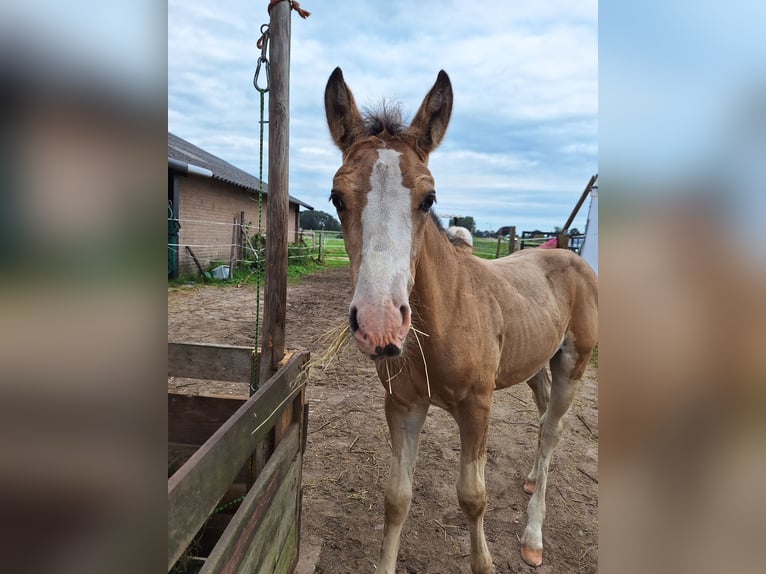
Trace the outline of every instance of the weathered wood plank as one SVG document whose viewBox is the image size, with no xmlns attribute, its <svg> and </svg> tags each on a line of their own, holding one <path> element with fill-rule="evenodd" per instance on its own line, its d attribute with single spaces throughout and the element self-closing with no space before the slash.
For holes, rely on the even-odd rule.
<svg viewBox="0 0 766 574">
<path fill-rule="evenodd" d="M 194 454 L 199 449 L 200 445 L 191 445 L 180 443 L 168 443 L 168 479 L 185 464 Z M 252 484 L 256 476 L 256 471 L 255 466 L 250 467 L 250 458 L 237 474 L 229 491 L 236 485 Z M 261 443 L 259 447 L 269 441 L 267 440 Z"/>
<path fill-rule="evenodd" d="M 181 443 L 200 446 L 212 436 L 247 400 L 247 388 L 244 388 L 245 397 L 208 396 L 168 393 L 168 419 L 167 438 L 168 442 Z"/>
<path fill-rule="evenodd" d="M 264 516 L 253 535 L 251 542 L 247 547 L 243 562 L 237 570 L 237 574 L 248 574 L 252 572 L 273 572 L 283 549 L 291 553 L 296 549 L 284 549 L 290 530 L 296 525 L 296 501 L 295 492 L 299 489 L 300 457 L 296 456 L 289 468 L 288 472 L 273 499 L 268 513 Z"/>
<path fill-rule="evenodd" d="M 294 497 L 300 463 L 299 450 L 300 443 L 299 430 L 294 424 L 280 444 L 234 516 L 207 560 L 204 568 L 200 574 L 213 573 L 218 574 L 238 572 L 247 564 L 250 572 L 259 572 L 252 563 L 264 560 L 266 556 L 266 548 L 271 544 L 280 544 L 277 535 L 279 522 L 289 511 L 284 504 Z"/>
<path fill-rule="evenodd" d="M 198 379 L 228 381 L 250 383 L 255 358 L 253 349 L 249 347 L 195 343 L 168 342 L 168 376 Z"/>
<path fill-rule="evenodd" d="M 290 405 L 285 405 L 285 408 L 279 416 L 279 419 L 275 426 L 275 444 L 279 444 L 286 431 L 293 422 L 293 405 L 291 401 Z"/>
<path fill-rule="evenodd" d="M 282 550 L 273 571 L 276 574 L 289 574 L 293 572 L 297 563 L 299 554 L 299 538 L 297 534 L 300 530 L 300 525 L 296 523 L 291 528 L 282 546 Z"/>
<path fill-rule="evenodd" d="M 268 434 L 264 438 L 257 446 L 255 450 L 252 462 L 253 470 L 252 476 L 255 480 L 266 465 L 269 458 L 273 455 L 275 445 L 274 434 L 274 429 L 272 428 Z"/>
<path fill-rule="evenodd" d="M 257 445 L 273 427 L 282 409 L 301 389 L 306 379 L 302 370 L 309 357 L 308 352 L 297 353 L 246 402 L 235 413 L 168 481 L 168 570 L 173 565 L 197 532 Z"/>
<path fill-rule="evenodd" d="M 168 442 L 168 456 L 167 460 L 168 478 L 184 465 L 183 464 L 194 454 L 199 447 L 199 444 L 196 445 L 172 442 Z"/>
</svg>

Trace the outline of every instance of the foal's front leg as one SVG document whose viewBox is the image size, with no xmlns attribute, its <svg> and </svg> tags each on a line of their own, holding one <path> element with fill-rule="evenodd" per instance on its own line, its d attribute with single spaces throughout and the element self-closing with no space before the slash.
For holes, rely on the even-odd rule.
<svg viewBox="0 0 766 574">
<path fill-rule="evenodd" d="M 386 395 L 385 409 L 392 445 L 392 463 L 385 494 L 385 511 L 384 534 L 377 572 L 385 574 L 394 574 L 395 570 L 402 527 L 409 510 L 412 494 L 412 479 L 418 448 L 420 432 L 425 421 L 429 404 L 405 405 L 397 401 L 390 395 Z"/>
<path fill-rule="evenodd" d="M 487 500 L 484 474 L 486 459 L 486 448 L 489 425 L 491 395 L 474 397 L 459 405 L 453 414 L 458 424 L 461 438 L 461 450 L 460 471 L 457 487 L 458 500 L 468 523 L 471 547 L 470 561 L 471 569 L 474 574 L 489 574 L 492 570 L 492 562 L 484 534 L 483 519 Z"/>
</svg>

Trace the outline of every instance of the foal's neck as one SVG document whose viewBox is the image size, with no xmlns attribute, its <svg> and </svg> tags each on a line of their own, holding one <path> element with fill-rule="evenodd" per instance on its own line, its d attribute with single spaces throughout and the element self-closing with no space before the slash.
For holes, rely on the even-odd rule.
<svg viewBox="0 0 766 574">
<path fill-rule="evenodd" d="M 438 329 L 451 309 L 455 309 L 455 304 L 463 289 L 465 275 L 464 262 L 470 257 L 453 246 L 442 231 L 432 222 L 427 222 L 416 267 L 415 281 L 411 294 L 411 301 L 414 309 L 413 320 L 418 328 L 429 329 Z"/>
</svg>

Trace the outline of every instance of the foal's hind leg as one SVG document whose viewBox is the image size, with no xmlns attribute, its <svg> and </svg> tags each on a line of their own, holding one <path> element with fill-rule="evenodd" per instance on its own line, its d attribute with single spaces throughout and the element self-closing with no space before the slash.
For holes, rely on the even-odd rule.
<svg viewBox="0 0 766 574">
<path fill-rule="evenodd" d="M 540 418 L 546 412 L 550 397 L 551 380 L 547 370 L 544 366 L 540 371 L 526 382 L 532 390 L 539 413 Z M 534 460 L 533 465 L 527 477 L 523 487 L 524 491 L 531 495 L 534 492 L 537 479 L 538 470 L 537 466 L 540 459 L 539 450 L 539 445 Z"/>
<path fill-rule="evenodd" d="M 543 543 L 542 536 L 542 526 L 545 513 L 545 497 L 549 464 L 554 449 L 559 440 L 562 426 L 562 418 L 572 404 L 579 381 L 590 354 L 578 354 L 571 339 L 567 338 L 561 348 L 551 360 L 552 383 L 548 406 L 540 421 L 539 435 L 535 466 L 537 472 L 535 489 L 528 505 L 528 522 L 521 540 L 521 554 L 525 562 L 533 566 L 539 566 L 542 562 Z"/>
<path fill-rule="evenodd" d="M 428 405 L 405 405 L 394 400 L 390 395 L 386 395 L 385 409 L 392 445 L 392 460 L 390 473 L 385 493 L 385 507 L 384 534 L 377 572 L 384 574 L 395 574 L 396 563 L 402 527 L 409 510 L 412 494 L 412 479 L 418 450 L 419 436 L 427 415 Z"/>
</svg>

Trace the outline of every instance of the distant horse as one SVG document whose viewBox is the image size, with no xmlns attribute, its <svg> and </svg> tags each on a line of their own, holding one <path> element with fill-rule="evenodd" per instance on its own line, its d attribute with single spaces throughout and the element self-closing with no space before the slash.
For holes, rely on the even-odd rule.
<svg viewBox="0 0 766 574">
<path fill-rule="evenodd" d="M 429 155 L 443 139 L 451 114 L 453 95 L 449 76 L 442 71 L 408 127 L 403 125 L 397 109 L 361 115 L 338 67 L 327 80 L 325 105 L 330 134 L 342 153 L 342 164 L 334 178 L 330 198 L 341 220 L 354 291 L 349 311 L 349 327 L 359 348 L 372 359 L 386 391 L 385 411 L 393 449 L 392 465 L 385 493 L 385 522 L 378 572 L 394 573 L 402 528 L 412 498 L 412 480 L 420 433 L 430 404 L 446 409 L 458 423 L 461 440 L 460 470 L 456 493 L 469 527 L 471 544 L 470 563 L 473 573 L 490 573 L 492 564 L 483 529 L 486 495 L 484 473 L 492 391 L 526 381 L 533 391 L 541 421 L 535 460 L 523 489 L 532 494 L 528 507 L 528 523 L 521 539 L 521 556 L 530 565 L 541 565 L 543 548 L 542 530 L 549 463 L 562 428 L 562 416 L 568 411 L 597 339 L 597 278 L 586 262 L 568 250 L 525 250 L 497 260 L 483 260 L 453 246 L 430 211 L 436 200 L 435 182 L 427 166 Z M 546 364 L 550 365 L 552 379 L 547 377 Z"/>
<path fill-rule="evenodd" d="M 454 244 L 459 245 L 462 243 L 469 247 L 473 247 L 473 239 L 471 233 L 467 228 L 459 226 L 449 226 L 446 231 L 448 239 Z"/>
</svg>

